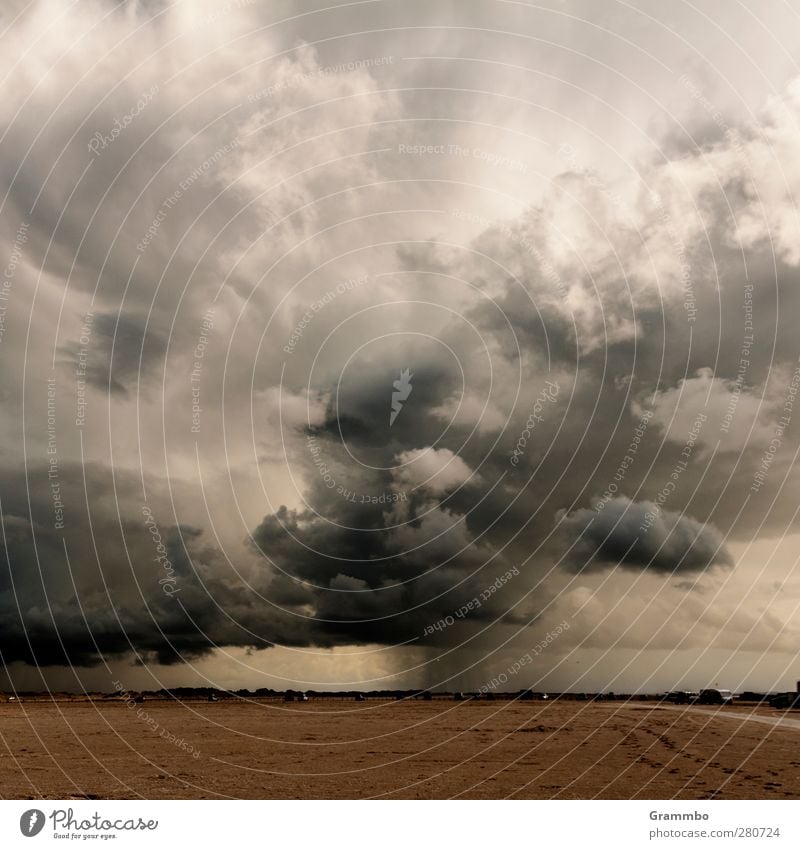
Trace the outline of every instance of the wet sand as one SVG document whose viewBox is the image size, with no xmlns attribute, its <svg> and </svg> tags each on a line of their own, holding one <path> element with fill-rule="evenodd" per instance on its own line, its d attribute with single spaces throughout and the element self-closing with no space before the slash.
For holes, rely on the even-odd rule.
<svg viewBox="0 0 800 849">
<path fill-rule="evenodd" d="M 276 798 L 604 798 L 619 799 L 800 798 L 800 712 L 785 714 L 765 708 L 739 707 L 721 709 L 677 708 L 648 703 L 386 701 L 285 703 L 274 701 L 171 702 L 154 700 L 133 706 L 107 701 L 0 703 L 0 795 L 4 798 Z M 747 720 L 748 715 L 788 720 L 786 728 Z"/>
</svg>

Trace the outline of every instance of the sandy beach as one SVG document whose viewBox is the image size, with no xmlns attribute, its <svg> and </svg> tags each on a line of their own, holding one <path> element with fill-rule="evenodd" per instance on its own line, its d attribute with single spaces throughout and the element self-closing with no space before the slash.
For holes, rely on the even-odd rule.
<svg viewBox="0 0 800 849">
<path fill-rule="evenodd" d="M 800 791 L 797 717 L 768 709 L 739 706 L 722 710 L 672 707 L 656 703 L 506 702 L 460 702 L 324 701 L 287 704 L 276 701 L 171 702 L 154 700 L 130 706 L 122 701 L 67 701 L 0 704 L 0 795 L 4 798 L 139 798 L 162 799 L 199 798 L 437 798 L 623 799 L 798 798 Z"/>
</svg>

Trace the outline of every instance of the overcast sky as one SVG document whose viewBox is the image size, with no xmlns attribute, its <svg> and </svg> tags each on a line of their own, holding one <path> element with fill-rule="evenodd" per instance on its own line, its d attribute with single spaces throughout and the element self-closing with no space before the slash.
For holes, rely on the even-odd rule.
<svg viewBox="0 0 800 849">
<path fill-rule="evenodd" d="M 78 690 L 198 685 L 316 689 L 413 687 L 518 689 L 648 691 L 678 688 L 789 689 L 800 676 L 798 533 L 800 422 L 799 266 L 800 10 L 790 2 L 615 2 L 611 0 L 361 0 L 354 2 L 7 0 L 0 12 L 0 168 L 2 172 L 0 315 L 0 506 L 4 554 L 0 576 L 0 686 Z"/>
</svg>

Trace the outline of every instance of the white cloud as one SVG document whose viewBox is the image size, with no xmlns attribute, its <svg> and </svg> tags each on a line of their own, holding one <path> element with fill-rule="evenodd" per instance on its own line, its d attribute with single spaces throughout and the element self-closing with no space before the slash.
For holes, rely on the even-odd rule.
<svg viewBox="0 0 800 849">
<path fill-rule="evenodd" d="M 436 497 L 470 482 L 475 483 L 478 479 L 462 458 L 446 448 L 438 449 L 430 447 L 401 452 L 396 459 L 402 465 L 394 471 L 394 478 L 398 485 L 410 488 L 417 488 Z"/>
<path fill-rule="evenodd" d="M 791 377 L 791 370 L 787 365 L 773 366 L 767 385 L 749 386 L 744 376 L 740 381 L 714 377 L 711 368 L 700 368 L 693 377 L 680 380 L 676 386 L 656 393 L 652 405 L 653 416 L 652 423 L 659 425 L 668 441 L 682 445 L 695 441 L 705 447 L 705 452 L 719 443 L 719 451 L 740 453 L 748 448 L 763 449 L 774 436 L 776 423 Z M 634 412 L 640 416 L 643 409 L 642 403 L 634 403 Z"/>
</svg>

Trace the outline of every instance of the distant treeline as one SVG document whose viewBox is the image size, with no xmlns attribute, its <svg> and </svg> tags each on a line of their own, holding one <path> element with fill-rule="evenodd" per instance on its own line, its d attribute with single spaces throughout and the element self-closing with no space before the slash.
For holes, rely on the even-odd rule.
<svg viewBox="0 0 800 849">
<path fill-rule="evenodd" d="M 300 690 L 276 690 L 268 688 L 231 690 L 203 687 L 179 687 L 152 691 L 129 692 L 124 696 L 119 693 L 92 692 L 80 693 L 19 691 L 15 693 L 0 693 L 0 700 L 27 699 L 59 699 L 82 698 L 120 700 L 134 696 L 152 700 L 237 700 L 266 699 L 290 701 L 306 698 L 310 700 L 360 700 L 364 699 L 391 700 L 470 700 L 484 701 L 505 700 L 536 700 L 543 701 L 558 700 L 581 701 L 659 701 L 664 699 L 664 694 L 654 694 L 543 692 L 528 690 L 489 693 L 415 690 L 330 691 Z M 736 697 L 737 701 L 759 702 L 766 701 L 774 694 L 746 691 Z"/>
</svg>

